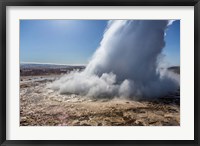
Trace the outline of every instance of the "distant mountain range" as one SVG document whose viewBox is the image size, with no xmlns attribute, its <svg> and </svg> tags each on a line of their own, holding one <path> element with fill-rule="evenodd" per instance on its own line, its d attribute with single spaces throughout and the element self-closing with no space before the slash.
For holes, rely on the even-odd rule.
<svg viewBox="0 0 200 146">
<path fill-rule="evenodd" d="M 21 65 L 20 63 L 20 75 L 22 76 L 26 76 L 43 75 L 60 74 L 70 73 L 72 71 L 81 71 L 86 68 L 85 67 L 85 66 L 69 65 L 63 65 L 47 64 L 37 64 L 32 63 L 30 64 L 26 63 L 22 63 Z"/>
<path fill-rule="evenodd" d="M 173 67 L 169 67 L 168 70 L 172 71 L 178 74 L 180 74 L 180 66 L 171 66 Z"/>
<path fill-rule="evenodd" d="M 43 64 L 37 63 L 39 64 L 35 63 L 20 63 L 20 69 L 30 68 L 34 69 L 35 68 L 39 69 L 39 68 L 43 69 L 46 68 L 51 69 L 66 68 L 72 68 L 76 67 L 81 68 L 85 68 L 85 66 L 83 65 L 66 65 L 52 64 Z"/>
</svg>

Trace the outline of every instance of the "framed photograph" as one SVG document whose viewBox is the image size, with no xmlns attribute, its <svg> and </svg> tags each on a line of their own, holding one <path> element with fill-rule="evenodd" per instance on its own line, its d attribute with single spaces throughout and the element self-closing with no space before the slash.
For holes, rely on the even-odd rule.
<svg viewBox="0 0 200 146">
<path fill-rule="evenodd" d="M 16 0 L 0 1 L 1 17 L 1 59 L 0 64 L 1 72 L 0 81 L 1 85 L 0 94 L 0 123 L 0 141 L 1 145 L 110 145 L 176 145 L 199 145 L 199 126 L 198 73 L 199 26 L 200 2 L 189 0 L 180 1 L 176 0 L 151 1 L 145 0 L 106 1 L 78 0 L 34 0 L 30 1 Z"/>
</svg>

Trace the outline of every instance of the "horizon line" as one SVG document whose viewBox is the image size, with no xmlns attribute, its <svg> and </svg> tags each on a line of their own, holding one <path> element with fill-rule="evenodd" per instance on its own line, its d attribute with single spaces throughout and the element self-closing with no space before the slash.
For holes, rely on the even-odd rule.
<svg viewBox="0 0 200 146">
<path fill-rule="evenodd" d="M 61 64 L 57 63 L 48 63 L 34 62 L 20 62 L 20 64 L 41 64 L 54 65 L 61 65 L 74 66 L 87 66 L 87 64 L 63 64 L 59 63 Z"/>
</svg>

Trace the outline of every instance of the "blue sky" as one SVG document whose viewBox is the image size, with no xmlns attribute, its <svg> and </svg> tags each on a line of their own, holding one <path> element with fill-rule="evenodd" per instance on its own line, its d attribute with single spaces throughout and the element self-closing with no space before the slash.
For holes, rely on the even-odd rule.
<svg viewBox="0 0 200 146">
<path fill-rule="evenodd" d="M 102 38 L 107 22 L 106 20 L 20 20 L 20 62 L 33 62 L 44 63 L 67 64 L 87 64 L 89 60 L 92 56 L 95 51 L 98 47 Z M 168 29 L 165 37 L 166 45 L 164 49 L 165 59 L 171 65 L 180 65 L 180 21 L 175 21 Z"/>
<path fill-rule="evenodd" d="M 163 52 L 166 55 L 165 58 L 170 65 L 180 65 L 180 20 L 176 20 L 178 21 L 173 22 L 173 24 L 167 29 L 165 39 L 166 45 Z"/>
</svg>

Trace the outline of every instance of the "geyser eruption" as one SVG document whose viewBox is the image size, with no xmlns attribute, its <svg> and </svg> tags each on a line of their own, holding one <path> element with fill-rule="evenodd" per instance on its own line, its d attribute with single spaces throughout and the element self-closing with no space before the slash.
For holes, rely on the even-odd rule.
<svg viewBox="0 0 200 146">
<path fill-rule="evenodd" d="M 166 29 L 171 22 L 164 20 L 115 20 L 113 21 L 109 21 L 101 42 L 99 47 L 96 51 L 86 68 L 83 72 L 74 72 L 61 78 L 50 85 L 55 90 L 59 90 L 60 93 L 70 93 L 93 97 L 106 97 L 110 98 L 115 97 L 128 97 L 133 98 L 138 97 L 149 98 L 162 96 L 175 91 L 179 88 L 179 76 L 165 70 L 158 70 L 159 58 L 165 45 L 164 37 Z"/>
</svg>

